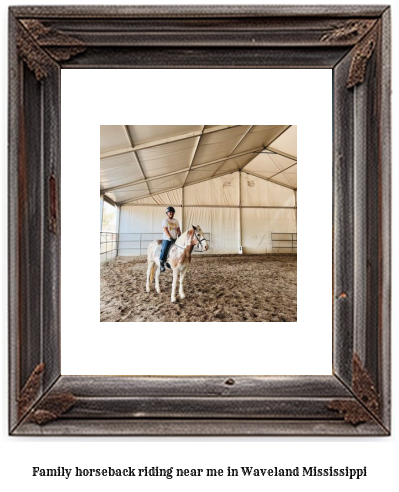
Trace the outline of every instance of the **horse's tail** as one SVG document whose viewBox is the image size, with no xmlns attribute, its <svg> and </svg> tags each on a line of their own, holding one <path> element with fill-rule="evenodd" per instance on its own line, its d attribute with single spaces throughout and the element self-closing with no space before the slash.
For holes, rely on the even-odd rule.
<svg viewBox="0 0 399 492">
<path fill-rule="evenodd" d="M 155 267 L 155 265 L 156 267 L 155 262 L 154 262 L 151 268 L 150 274 L 150 278 L 149 280 L 150 284 L 151 284 L 154 278 Z"/>
<path fill-rule="evenodd" d="M 147 257 L 148 265 L 152 264 L 150 272 L 150 275 L 149 282 L 152 283 L 154 276 L 156 266 L 155 261 L 155 255 L 157 247 L 163 242 L 155 239 L 150 245 L 149 244 Z"/>
</svg>

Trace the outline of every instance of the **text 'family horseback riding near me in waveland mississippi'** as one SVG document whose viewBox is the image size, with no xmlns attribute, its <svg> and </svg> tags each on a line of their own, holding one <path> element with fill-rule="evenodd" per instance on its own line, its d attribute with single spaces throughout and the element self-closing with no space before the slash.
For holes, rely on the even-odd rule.
<svg viewBox="0 0 399 492">
<path fill-rule="evenodd" d="M 331 466 L 324 468 L 319 468 L 315 466 L 305 467 L 281 468 L 277 467 L 263 468 L 246 467 L 234 468 L 229 466 L 225 469 L 221 468 L 212 468 L 208 469 L 196 468 L 161 468 L 157 466 L 138 468 L 127 467 L 123 468 L 115 468 L 111 467 L 99 468 L 68 468 L 61 466 L 54 468 L 44 468 L 32 466 L 32 476 L 37 477 L 63 477 L 68 479 L 72 476 L 79 477 L 99 477 L 103 476 L 114 477 L 163 477 L 170 479 L 177 477 L 219 477 L 223 476 L 234 477 L 346 477 L 350 479 L 359 479 L 363 477 L 367 477 L 367 467 L 357 468 L 352 468 L 348 466 L 341 468 L 336 468 Z"/>
</svg>

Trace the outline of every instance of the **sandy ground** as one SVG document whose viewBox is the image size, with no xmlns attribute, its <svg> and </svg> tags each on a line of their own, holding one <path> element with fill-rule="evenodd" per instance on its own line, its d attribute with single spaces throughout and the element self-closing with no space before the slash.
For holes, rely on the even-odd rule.
<svg viewBox="0 0 399 492">
<path fill-rule="evenodd" d="M 247 255 L 193 256 L 191 264 L 185 278 L 185 300 L 177 299 L 176 304 L 170 301 L 172 278 L 172 272 L 167 269 L 160 277 L 161 294 L 156 294 L 154 281 L 150 293 L 146 293 L 146 257 L 120 257 L 101 264 L 101 289 L 100 322 L 115 322 L 119 321 L 132 322 L 176 322 L 266 322 L 295 322 L 297 318 L 297 262 L 296 255 Z"/>
</svg>

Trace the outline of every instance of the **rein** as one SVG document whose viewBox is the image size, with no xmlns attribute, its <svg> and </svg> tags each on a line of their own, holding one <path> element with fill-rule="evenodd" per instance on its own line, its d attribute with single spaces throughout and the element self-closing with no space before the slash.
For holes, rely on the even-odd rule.
<svg viewBox="0 0 399 492">
<path fill-rule="evenodd" d="M 193 231 L 194 233 L 195 238 L 197 239 L 198 243 L 197 245 L 201 245 L 201 248 L 202 248 L 201 242 L 202 244 L 202 241 L 206 241 L 206 238 L 200 239 L 200 238 L 195 231 Z M 185 250 L 186 248 L 187 247 L 183 247 L 178 244 L 177 245 L 175 241 L 173 244 L 179 248 Z"/>
<path fill-rule="evenodd" d="M 181 249 L 185 250 L 185 247 L 179 246 L 181 245 L 176 244 L 176 242 L 171 245 L 173 246 L 174 245 Z"/>
</svg>

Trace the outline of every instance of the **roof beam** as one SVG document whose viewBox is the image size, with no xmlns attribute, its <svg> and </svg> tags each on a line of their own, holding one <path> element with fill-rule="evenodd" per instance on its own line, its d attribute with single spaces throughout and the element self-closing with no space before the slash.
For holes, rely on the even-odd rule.
<svg viewBox="0 0 399 492">
<path fill-rule="evenodd" d="M 277 173 L 276 173 L 269 178 L 273 178 L 279 175 L 279 174 L 283 174 L 286 179 L 290 182 L 292 181 L 284 174 L 288 169 L 289 169 L 297 165 L 296 161 L 295 163 L 282 170 L 281 170 Z M 278 168 L 277 164 L 276 165 Z"/>
<path fill-rule="evenodd" d="M 258 206 L 252 205 L 196 205 L 195 208 L 216 208 L 239 209 L 237 208 L 246 209 L 254 209 L 252 208 L 261 209 L 290 209 L 295 210 L 298 208 L 295 206 L 276 206 L 256 205 Z M 163 205 L 157 204 L 145 204 L 146 207 L 158 207 Z M 170 203 L 174 207 L 178 207 L 182 208 L 182 204 L 178 204 Z M 144 206 L 141 204 L 135 203 L 131 203 L 132 206 Z M 124 234 L 129 234 L 128 232 Z"/>
<path fill-rule="evenodd" d="M 119 206 L 140 200 L 142 199 L 151 198 L 158 195 L 171 191 L 172 191 L 183 188 L 180 186 L 182 185 L 175 187 L 167 189 L 164 190 L 156 193 L 152 193 L 135 198 L 132 198 L 119 202 L 118 203 Z"/>
<path fill-rule="evenodd" d="M 140 161 L 136 153 L 134 151 L 133 153 L 138 165 L 144 180 L 146 179 L 146 176 L 143 169 Z M 127 126 L 128 125 L 123 125 L 128 138 L 131 146 L 134 147 L 134 144 L 131 135 Z M 148 191 L 150 192 L 148 185 L 147 187 Z"/>
<path fill-rule="evenodd" d="M 153 180 L 163 178 L 177 174 L 187 172 L 191 170 L 193 171 L 207 166 L 238 157 L 249 154 L 253 153 L 257 153 L 258 150 L 263 149 L 260 147 L 257 148 L 248 150 L 248 151 L 226 157 L 221 158 L 216 160 L 201 164 L 196 166 L 188 167 L 175 171 L 152 177 L 151 177 L 136 181 L 101 190 L 101 193 L 106 193 L 114 191 L 122 188 L 131 186 Z M 229 171 L 230 173 L 234 171 Z"/>
<path fill-rule="evenodd" d="M 229 155 L 226 157 L 229 157 L 239 145 L 251 130 L 254 126 L 255 125 L 250 125 L 246 132 L 245 132 L 231 151 Z M 213 174 L 214 176 L 218 171 L 223 165 L 223 162 Z"/>
<path fill-rule="evenodd" d="M 241 170 L 250 174 L 252 173 L 254 176 L 273 182 L 282 186 L 284 186 L 282 184 L 273 180 L 274 177 L 280 174 L 283 174 L 286 179 L 290 182 L 290 181 L 284 174 L 284 172 L 288 169 L 297 165 L 297 162 L 295 158 L 295 162 L 291 165 L 287 167 L 282 170 L 280 168 L 277 164 L 272 158 L 271 155 L 279 155 L 270 148 L 268 148 L 264 150 L 268 150 L 271 152 L 259 152 L 262 154 L 270 155 L 270 157 L 275 165 L 279 170 L 277 173 L 273 174 L 270 178 L 266 178 L 246 170 L 246 166 L 248 166 L 252 160 L 245 165 Z M 296 191 L 296 188 L 292 187 L 289 189 L 295 189 Z"/>
<path fill-rule="evenodd" d="M 200 136 L 199 137 L 197 143 L 194 150 L 187 174 L 187 175 L 184 182 L 183 183 L 182 187 L 184 187 L 186 182 L 189 175 L 189 171 L 191 170 L 195 157 L 197 151 L 199 146 L 202 135 Z M 202 131 L 204 131 L 205 125 L 203 125 Z"/>
<path fill-rule="evenodd" d="M 287 125 L 282 131 L 277 134 L 268 144 L 269 145 L 274 141 L 286 131 L 291 127 L 291 125 Z M 254 160 L 256 156 L 254 156 L 249 162 L 244 165 L 241 169 L 242 170 L 251 163 L 253 159 Z M 267 148 L 265 147 L 264 146 L 262 150 L 264 150 Z"/>
<path fill-rule="evenodd" d="M 175 187 L 163 190 L 163 191 L 155 193 L 149 193 L 151 194 L 141 196 L 137 198 L 133 198 L 123 201 L 116 203 L 120 206 L 125 204 L 134 202 L 138 200 L 153 197 L 169 191 L 173 191 L 182 188 L 181 184 L 180 186 Z M 277 185 L 296 191 L 296 188 L 280 183 L 269 178 L 264 178 L 266 177 L 244 170 L 242 170 L 244 173 L 249 174 L 266 181 L 269 181 Z M 230 170 L 224 173 L 223 173 L 216 176 L 212 176 L 203 180 L 198 180 L 187 185 L 184 186 L 187 187 L 203 182 L 238 172 L 240 170 Z"/>
<path fill-rule="evenodd" d="M 173 175 L 180 174 L 186 172 L 191 168 L 187 167 L 182 169 L 171 172 L 156 176 L 124 184 L 109 188 L 102 190 L 102 194 L 107 193 L 123 188 L 140 184 L 146 183 L 157 179 L 166 178 Z"/>
<path fill-rule="evenodd" d="M 249 174 L 256 177 L 273 183 L 280 186 L 296 191 L 296 188 L 292 186 L 287 185 L 276 181 L 270 178 L 267 178 L 263 176 L 257 174 L 243 169 L 242 172 Z"/>
<path fill-rule="evenodd" d="M 287 125 L 284 129 L 269 142 L 268 145 L 269 146 L 274 142 L 284 133 L 290 128 L 293 126 L 291 125 Z"/>
<path fill-rule="evenodd" d="M 174 142 L 213 133 L 228 129 L 237 127 L 242 125 L 221 125 L 209 129 L 177 135 L 158 140 L 137 145 L 130 148 L 126 148 L 110 151 L 100 154 L 100 159 L 110 158 L 115 156 L 138 151 Z"/>
<path fill-rule="evenodd" d="M 278 154 L 291 160 L 293 160 L 297 162 L 297 157 L 291 155 L 278 150 L 273 148 L 269 146 L 265 148 L 267 149 L 265 150 L 269 150 L 276 154 Z"/>
<path fill-rule="evenodd" d="M 110 198 L 104 195 L 103 196 L 104 201 L 105 201 L 109 204 L 113 206 L 117 206 L 117 204 Z"/>
<path fill-rule="evenodd" d="M 159 192 L 150 194 L 136 198 L 129 199 L 121 202 L 116 203 L 120 205 L 133 202 L 142 199 L 156 196 L 157 195 L 182 188 L 181 184 L 179 186 L 167 189 L 164 190 Z M 186 187 L 186 188 L 192 185 L 207 181 L 212 179 L 216 179 L 216 178 L 237 172 L 239 171 L 237 170 L 231 170 L 221 174 L 220 174 L 216 176 L 212 176 L 208 178 L 199 180 L 194 182 L 184 186 Z"/>
<path fill-rule="evenodd" d="M 257 152 L 262 147 L 258 147 L 258 148 L 251 149 L 240 153 L 231 155 L 205 163 L 194 166 L 192 168 L 193 171 L 198 169 L 204 167 L 211 165 L 216 164 L 223 161 L 223 162 L 227 160 L 232 159 Z M 237 170 L 238 172 L 238 167 Z"/>
</svg>

